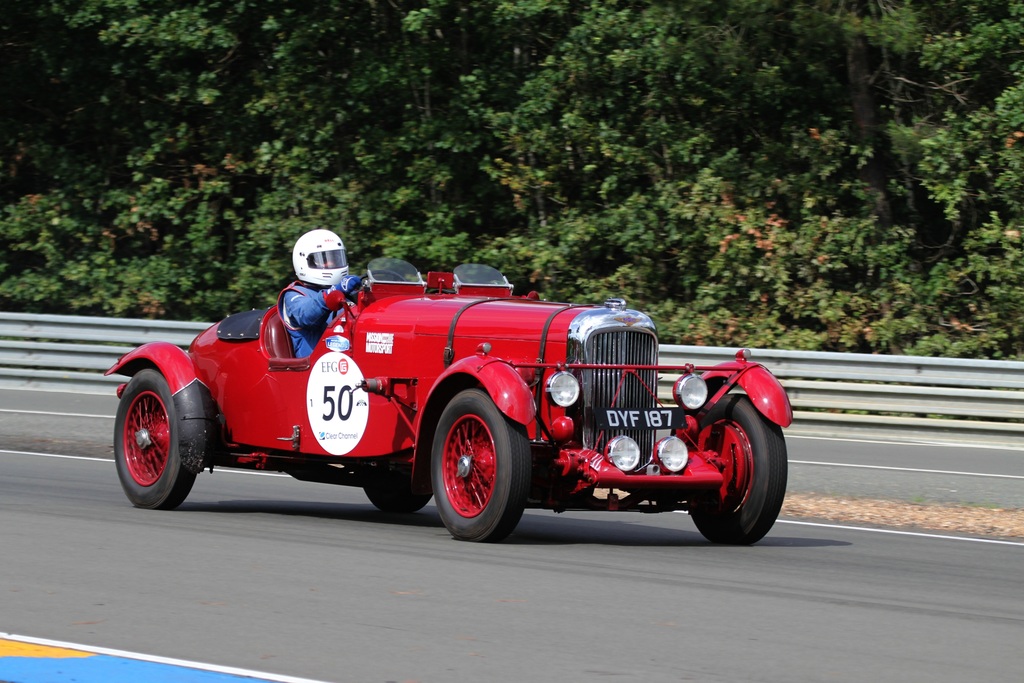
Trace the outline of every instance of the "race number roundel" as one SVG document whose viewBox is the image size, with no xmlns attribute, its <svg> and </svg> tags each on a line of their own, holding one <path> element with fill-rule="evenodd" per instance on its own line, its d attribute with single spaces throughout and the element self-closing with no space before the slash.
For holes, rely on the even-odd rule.
<svg viewBox="0 0 1024 683">
<path fill-rule="evenodd" d="M 352 358 L 341 352 L 328 352 L 313 362 L 307 385 L 306 405 L 309 423 L 316 440 L 324 450 L 333 455 L 344 455 L 352 451 L 360 441 L 366 429 L 369 410 L 368 394 L 357 386 L 363 381 L 363 374 Z"/>
</svg>

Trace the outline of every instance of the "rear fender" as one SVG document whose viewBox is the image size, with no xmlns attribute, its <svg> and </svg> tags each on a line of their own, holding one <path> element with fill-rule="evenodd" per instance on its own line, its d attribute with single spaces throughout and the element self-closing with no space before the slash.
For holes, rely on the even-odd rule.
<svg viewBox="0 0 1024 683">
<path fill-rule="evenodd" d="M 780 381 L 762 365 L 755 363 L 749 363 L 737 372 L 733 367 L 719 370 L 713 369 L 703 373 L 702 376 L 711 387 L 723 383 L 731 386 L 737 384 L 743 389 L 759 412 L 771 421 L 783 428 L 788 427 L 792 424 L 793 416 L 792 408 L 785 390 Z"/>
<path fill-rule="evenodd" d="M 422 410 L 418 412 L 417 436 L 415 448 L 412 483 L 413 491 L 417 493 L 431 493 L 430 470 L 431 453 L 437 424 L 444 409 L 454 396 L 464 389 L 479 387 L 486 391 L 499 410 L 510 419 L 527 426 L 536 418 L 536 407 L 533 394 L 520 374 L 506 362 L 477 355 L 464 358 L 451 365 L 438 379 L 433 386 Z"/>
<path fill-rule="evenodd" d="M 172 395 L 176 394 L 197 379 L 194 364 L 189 355 L 179 347 L 169 342 L 158 341 L 145 344 L 120 357 L 116 363 L 103 374 L 107 375 L 118 374 L 131 377 L 141 370 L 147 368 L 155 368 L 162 374 L 168 383 Z"/>
</svg>

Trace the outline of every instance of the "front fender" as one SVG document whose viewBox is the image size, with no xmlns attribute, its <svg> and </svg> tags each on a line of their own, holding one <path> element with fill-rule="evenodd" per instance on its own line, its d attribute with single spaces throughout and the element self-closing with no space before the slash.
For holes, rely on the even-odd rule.
<svg viewBox="0 0 1024 683">
<path fill-rule="evenodd" d="M 198 378 L 190 356 L 179 347 L 169 342 L 158 341 L 145 344 L 120 357 L 116 363 L 103 374 L 108 375 L 117 374 L 133 376 L 142 369 L 149 367 L 155 368 L 165 377 L 173 396 Z"/>
<path fill-rule="evenodd" d="M 792 407 L 784 388 L 777 378 L 761 365 L 756 363 L 749 363 L 737 372 L 731 368 L 719 370 L 713 369 L 702 374 L 706 381 L 712 379 L 721 378 L 732 384 L 739 384 L 760 413 L 773 422 L 784 428 L 789 427 L 793 420 Z"/>
<path fill-rule="evenodd" d="M 441 387 L 447 384 L 446 380 L 451 376 L 459 374 L 471 376 L 488 394 L 499 410 L 509 418 L 521 424 L 526 425 L 533 421 L 536 415 L 536 407 L 532 393 L 523 378 L 513 367 L 502 361 L 478 356 L 469 356 L 451 365 L 438 379 L 434 387 Z M 432 390 L 428 403 L 435 394 Z"/>
<path fill-rule="evenodd" d="M 793 413 L 791 405 L 785 390 L 779 380 L 765 368 L 759 365 L 755 365 L 740 375 L 738 382 L 757 408 L 763 415 L 783 428 L 791 426 L 793 419 Z"/>
</svg>

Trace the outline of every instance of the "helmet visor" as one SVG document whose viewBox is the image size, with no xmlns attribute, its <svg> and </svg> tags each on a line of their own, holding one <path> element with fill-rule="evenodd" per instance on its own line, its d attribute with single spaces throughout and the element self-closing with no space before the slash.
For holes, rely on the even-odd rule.
<svg viewBox="0 0 1024 683">
<path fill-rule="evenodd" d="M 307 258 L 307 263 L 310 268 L 317 269 L 337 269 L 347 267 L 347 261 L 344 249 L 337 249 L 333 250 L 310 253 Z"/>
</svg>

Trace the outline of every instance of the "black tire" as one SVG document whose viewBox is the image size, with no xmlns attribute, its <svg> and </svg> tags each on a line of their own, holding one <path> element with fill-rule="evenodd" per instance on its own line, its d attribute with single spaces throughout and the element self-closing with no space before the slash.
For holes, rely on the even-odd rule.
<svg viewBox="0 0 1024 683">
<path fill-rule="evenodd" d="M 526 505 L 531 478 L 531 459 L 529 441 L 524 426 L 513 421 L 500 412 L 486 393 L 477 389 L 469 389 L 458 394 L 445 408 L 439 421 L 432 448 L 432 481 L 436 505 L 443 522 L 453 537 L 459 540 L 482 542 L 497 542 L 508 536 L 518 524 Z"/>
<path fill-rule="evenodd" d="M 371 503 L 380 511 L 390 513 L 414 513 L 423 508 L 432 498 L 432 494 L 416 494 L 411 491 L 411 481 L 407 478 L 401 478 L 395 477 L 391 482 L 364 487 L 364 492 Z"/>
<path fill-rule="evenodd" d="M 763 538 L 774 524 L 781 510 L 786 490 L 788 472 L 787 451 L 781 428 L 758 412 L 747 396 L 735 395 L 724 399 L 714 406 L 702 422 L 699 442 L 701 450 L 712 450 L 720 452 L 726 465 L 725 472 L 727 481 L 715 500 L 695 501 L 691 511 L 691 516 L 700 533 L 708 540 L 715 543 L 739 545 L 753 544 Z"/>
<path fill-rule="evenodd" d="M 184 469 L 179 452 L 180 428 L 173 400 L 166 379 L 157 370 L 145 369 L 136 374 L 130 381 L 122 394 L 115 419 L 114 446 L 116 468 L 124 492 L 134 506 L 149 509 L 172 509 L 177 507 L 187 498 L 197 475 Z"/>
</svg>

